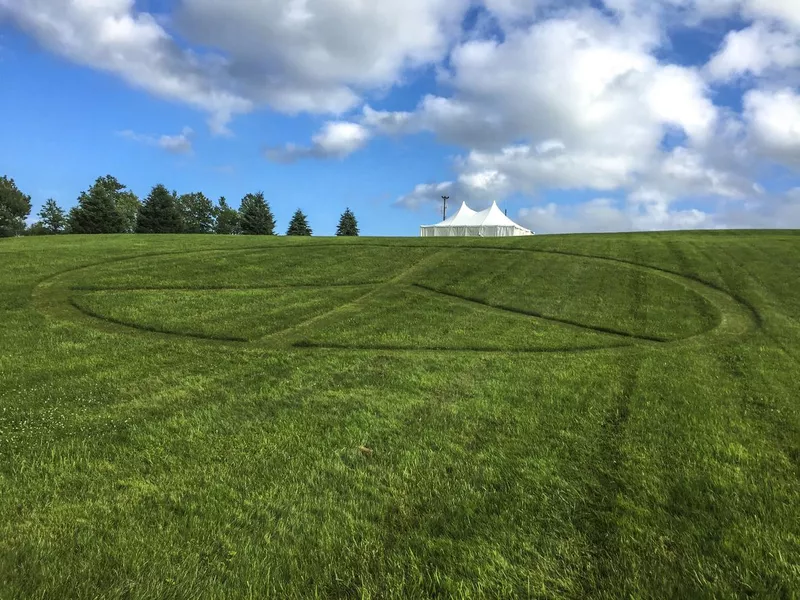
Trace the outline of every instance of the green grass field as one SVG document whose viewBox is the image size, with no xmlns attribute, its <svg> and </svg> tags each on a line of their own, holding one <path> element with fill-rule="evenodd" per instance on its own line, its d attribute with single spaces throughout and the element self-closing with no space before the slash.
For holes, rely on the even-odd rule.
<svg viewBox="0 0 800 600">
<path fill-rule="evenodd" d="M 799 598 L 800 578 L 800 231 L 557 236 L 511 239 L 305 239 L 205 236 L 66 236 L 1 240 L 0 249 L 0 598 Z"/>
</svg>

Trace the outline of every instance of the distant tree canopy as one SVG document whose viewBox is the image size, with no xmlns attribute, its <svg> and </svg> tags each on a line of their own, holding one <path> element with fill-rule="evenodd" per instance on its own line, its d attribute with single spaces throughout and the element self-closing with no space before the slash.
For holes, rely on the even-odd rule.
<svg viewBox="0 0 800 600">
<path fill-rule="evenodd" d="M 183 228 L 183 223 L 176 194 L 167 190 L 164 185 L 156 184 L 138 211 L 136 233 L 180 233 Z"/>
<path fill-rule="evenodd" d="M 238 211 L 228 205 L 224 196 L 219 198 L 218 205 L 214 208 L 215 220 L 215 233 L 228 235 L 240 233 L 240 215 Z"/>
<path fill-rule="evenodd" d="M 359 231 L 357 221 L 352 211 L 347 207 L 345 211 L 341 216 L 336 232 L 336 236 L 359 236 Z"/>
<path fill-rule="evenodd" d="M 212 202 L 201 192 L 194 192 L 179 196 L 178 203 L 182 216 L 184 233 L 213 233 L 215 226 L 215 211 Z"/>
<path fill-rule="evenodd" d="M 62 233 L 66 230 L 67 224 L 67 219 L 65 211 L 59 207 L 53 199 L 48 199 L 40 210 L 38 214 L 43 233 L 48 234 L 57 234 Z"/>
<path fill-rule="evenodd" d="M 275 219 L 269 205 L 265 200 L 262 192 L 245 195 L 241 202 L 239 210 L 240 218 L 240 230 L 242 234 L 249 235 L 274 235 L 275 231 Z"/>
<path fill-rule="evenodd" d="M 125 187 L 112 176 L 108 175 L 98 178 L 88 191 L 82 192 L 78 200 L 78 205 L 70 211 L 69 222 L 70 230 L 74 233 L 96 234 L 109 233 L 122 233 L 126 232 L 127 221 L 121 210 L 117 207 L 117 202 L 124 193 Z"/>
<path fill-rule="evenodd" d="M 179 194 L 160 184 L 153 187 L 144 202 L 110 174 L 98 178 L 88 189 L 80 193 L 77 204 L 66 213 L 52 198 L 46 200 L 37 214 L 39 220 L 26 227 L 26 221 L 31 211 L 31 198 L 20 191 L 13 180 L 6 176 L 0 177 L 0 237 L 20 235 L 43 235 L 65 233 L 93 234 L 98 233 L 201 233 L 261 235 L 276 235 L 276 223 L 274 215 L 262 192 L 245 194 L 238 210 L 229 205 L 225 197 L 220 197 L 216 205 L 201 192 Z M 312 236 L 312 231 L 305 214 L 299 208 L 292 217 L 285 235 L 294 236 Z M 340 217 L 336 232 L 336 236 L 359 236 L 360 232 L 355 215 L 348 207 Z"/>
<path fill-rule="evenodd" d="M 294 214 L 290 222 L 286 235 L 289 236 L 312 236 L 312 231 L 303 212 L 299 208 Z"/>
<path fill-rule="evenodd" d="M 17 187 L 13 179 L 3 176 L 0 179 L 0 237 L 8 237 L 20 235 L 25 231 L 25 222 L 31 211 L 31 198 L 20 191 Z"/>
</svg>

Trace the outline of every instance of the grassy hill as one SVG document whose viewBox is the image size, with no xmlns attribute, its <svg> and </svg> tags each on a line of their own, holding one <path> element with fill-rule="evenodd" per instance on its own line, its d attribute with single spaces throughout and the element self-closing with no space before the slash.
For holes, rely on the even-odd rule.
<svg viewBox="0 0 800 600">
<path fill-rule="evenodd" d="M 0 240 L 0 598 L 303 598 L 312 597 L 607 598 L 796 597 L 800 577 L 800 233 L 755 231 L 539 237 L 520 239 L 304 239 L 202 236 L 70 236 Z"/>
</svg>

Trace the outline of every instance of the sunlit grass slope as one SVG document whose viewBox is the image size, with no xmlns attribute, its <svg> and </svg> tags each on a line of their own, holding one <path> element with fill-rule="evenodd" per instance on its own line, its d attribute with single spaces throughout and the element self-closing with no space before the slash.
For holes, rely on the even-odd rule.
<svg viewBox="0 0 800 600">
<path fill-rule="evenodd" d="M 800 234 L 784 231 L 533 237 L 515 240 L 305 239 L 204 236 L 69 236 L 0 240 L 0 598 L 428 598 L 659 598 L 796 597 L 800 582 Z"/>
</svg>

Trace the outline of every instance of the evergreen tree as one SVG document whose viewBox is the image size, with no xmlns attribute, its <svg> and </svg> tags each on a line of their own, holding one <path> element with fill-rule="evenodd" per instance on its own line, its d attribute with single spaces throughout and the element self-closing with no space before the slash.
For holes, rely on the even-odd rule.
<svg viewBox="0 0 800 600">
<path fill-rule="evenodd" d="M 269 205 L 265 200 L 262 192 L 245 195 L 241 202 L 239 210 L 240 216 L 240 229 L 242 234 L 255 235 L 274 235 L 275 223 L 274 217 Z"/>
<path fill-rule="evenodd" d="M 76 221 L 78 212 L 78 205 L 72 207 L 69 211 L 67 215 L 67 220 L 65 232 L 68 233 L 75 233 L 74 228 L 73 230 L 73 225 Z"/>
<path fill-rule="evenodd" d="M 136 233 L 180 233 L 183 228 L 182 220 L 178 205 L 177 197 L 174 192 L 170 193 L 165 186 L 159 184 L 154 187 L 138 211 Z"/>
<path fill-rule="evenodd" d="M 312 236 L 312 230 L 308 224 L 307 219 L 299 208 L 294 214 L 290 222 L 286 236 Z"/>
<path fill-rule="evenodd" d="M 22 234 L 25 230 L 25 221 L 31 210 L 31 201 L 30 197 L 22 193 L 17 187 L 13 179 L 3 176 L 0 179 L 0 237 L 9 237 Z"/>
<path fill-rule="evenodd" d="M 359 230 L 356 218 L 350 209 L 346 208 L 345 212 L 341 216 L 336 232 L 336 236 L 359 236 Z"/>
<path fill-rule="evenodd" d="M 214 207 L 211 201 L 202 192 L 196 192 L 179 196 L 179 205 L 183 219 L 184 233 L 213 233 L 215 224 L 214 221 Z"/>
<path fill-rule="evenodd" d="M 63 233 L 66 228 L 67 223 L 66 214 L 57 204 L 53 199 L 48 199 L 43 206 L 38 215 L 40 219 L 40 224 L 45 234 L 56 234 Z"/>
<path fill-rule="evenodd" d="M 100 234 L 105 233 L 124 233 L 126 225 L 124 217 L 117 207 L 116 202 L 125 187 L 113 177 L 108 175 L 98 178 L 88 191 L 82 192 L 79 198 L 77 207 L 70 212 L 70 230 L 74 233 Z"/>
<path fill-rule="evenodd" d="M 229 206 L 224 196 L 219 199 L 217 208 L 215 206 L 215 218 L 216 222 L 215 229 L 215 233 L 220 234 L 236 234 L 240 232 L 240 219 L 239 212 L 235 209 Z"/>
</svg>

